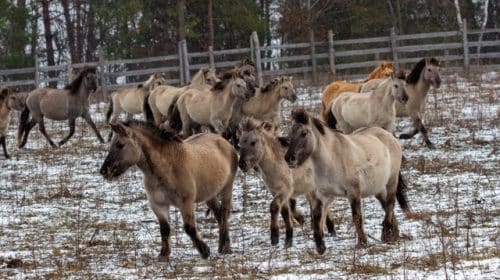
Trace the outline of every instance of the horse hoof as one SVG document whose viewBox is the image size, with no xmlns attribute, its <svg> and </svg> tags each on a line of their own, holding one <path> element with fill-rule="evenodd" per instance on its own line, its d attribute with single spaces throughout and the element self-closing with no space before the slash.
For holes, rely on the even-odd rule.
<svg viewBox="0 0 500 280">
<path fill-rule="evenodd" d="M 325 246 L 324 242 L 320 242 L 322 243 L 316 244 L 316 248 L 319 255 L 323 255 L 326 250 L 326 246 Z"/>
<path fill-rule="evenodd" d="M 292 247 L 293 243 L 293 239 L 286 239 L 285 242 L 285 248 L 289 248 Z"/>
<path fill-rule="evenodd" d="M 224 247 L 224 248 L 219 249 L 219 253 L 222 254 L 232 254 L 232 250 L 228 247 Z"/>
<path fill-rule="evenodd" d="M 200 247 L 200 253 L 203 259 L 207 259 L 210 255 L 210 251 L 209 247 L 205 244 L 202 244 Z"/>
<path fill-rule="evenodd" d="M 294 217 L 297 222 L 301 225 L 303 225 L 305 223 L 305 219 L 303 215 L 298 215 Z"/>
<path fill-rule="evenodd" d="M 161 255 L 161 253 L 158 257 L 158 262 L 169 262 L 169 256 L 167 255 Z"/>
<path fill-rule="evenodd" d="M 409 134 L 401 134 L 399 137 L 399 139 L 410 139 L 411 138 Z"/>
</svg>

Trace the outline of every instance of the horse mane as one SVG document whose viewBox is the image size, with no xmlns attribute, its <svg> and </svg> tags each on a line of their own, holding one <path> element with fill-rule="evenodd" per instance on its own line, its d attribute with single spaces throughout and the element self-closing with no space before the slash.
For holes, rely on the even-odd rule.
<svg viewBox="0 0 500 280">
<path fill-rule="evenodd" d="M 245 58 L 241 60 L 236 66 L 237 67 L 241 67 L 247 65 L 255 67 L 256 66 L 254 62 L 251 60 L 247 58 Z"/>
<path fill-rule="evenodd" d="M 439 66 L 439 61 L 433 57 L 428 60 L 425 58 L 421 59 L 414 67 L 408 76 L 407 75 L 406 82 L 409 84 L 416 84 L 420 78 L 421 73 L 424 68 L 425 68 L 426 64 L 427 63 L 428 63 L 435 66 Z"/>
<path fill-rule="evenodd" d="M 191 80 L 191 82 L 195 81 L 199 79 L 201 79 L 211 70 L 203 67 L 198 70 Z"/>
<path fill-rule="evenodd" d="M 317 128 L 319 132 L 324 136 L 325 132 L 324 126 L 322 121 L 314 117 L 310 117 L 308 112 L 303 108 L 297 108 L 292 111 L 292 118 L 298 123 L 304 124 L 306 125 L 308 124 L 310 119 L 311 119 L 313 125 Z"/>
<path fill-rule="evenodd" d="M 159 142 L 170 141 L 182 142 L 182 139 L 176 134 L 164 129 L 154 126 L 152 123 L 143 121 L 135 120 L 130 120 L 123 123 L 125 126 L 137 129 L 140 129 L 147 132 L 159 141 Z"/>
<path fill-rule="evenodd" d="M 259 127 L 259 124 L 254 118 L 250 117 L 245 117 L 241 122 L 241 127 L 242 131 L 247 131 L 245 132 L 251 131 Z"/>
<path fill-rule="evenodd" d="M 220 81 L 219 81 L 213 85 L 212 90 L 223 90 L 227 85 L 230 81 L 232 79 L 237 75 L 237 73 L 234 69 L 232 70 L 227 70 L 222 73 L 220 77 Z"/>
<path fill-rule="evenodd" d="M 261 89 L 261 93 L 267 93 L 272 91 L 276 86 L 278 84 L 279 78 L 274 78 L 266 85 L 262 88 Z"/>
<path fill-rule="evenodd" d="M 88 74 L 91 73 L 96 73 L 96 68 L 94 67 L 84 67 L 79 73 L 75 79 L 73 79 L 73 81 L 64 87 L 65 90 L 69 90 L 71 94 L 72 93 L 76 93 L 81 85 L 82 82 L 84 77 Z"/>
</svg>

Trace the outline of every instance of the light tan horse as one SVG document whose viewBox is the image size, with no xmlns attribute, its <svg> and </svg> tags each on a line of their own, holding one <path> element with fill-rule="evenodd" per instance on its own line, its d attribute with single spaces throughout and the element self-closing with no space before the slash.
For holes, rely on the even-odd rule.
<svg viewBox="0 0 500 280">
<path fill-rule="evenodd" d="M 324 121 L 326 118 L 326 114 L 328 114 L 329 108 L 330 103 L 342 93 L 345 92 L 358 92 L 361 85 L 373 79 L 384 79 L 390 76 L 393 72 L 393 62 L 383 62 L 378 66 L 360 83 L 349 83 L 345 81 L 335 81 L 331 83 L 323 90 L 322 99 L 321 109 L 320 114 Z"/>
<path fill-rule="evenodd" d="M 330 111 L 327 115 L 327 121 L 329 126 L 335 129 L 338 124 L 339 129 L 345 133 L 350 133 L 359 128 L 364 127 L 380 127 L 394 134 L 395 130 L 396 111 L 395 104 L 400 103 L 405 104 L 408 100 L 408 95 L 406 94 L 404 77 L 395 77 L 394 74 L 382 82 L 375 90 L 362 94 L 355 92 L 344 92 L 334 100 L 330 106 Z"/>
<path fill-rule="evenodd" d="M 214 131 L 220 134 L 225 133 L 229 123 L 233 111 L 241 110 L 243 102 L 249 100 L 255 93 L 255 89 L 251 83 L 245 82 L 244 77 L 239 74 L 235 71 L 227 71 L 222 76 L 220 81 L 215 84 L 209 92 L 193 89 L 189 89 L 183 94 L 179 98 L 176 103 L 178 117 L 174 118 L 174 120 L 180 119 L 182 124 L 182 135 L 185 137 L 191 135 L 193 124 L 208 126 L 214 129 Z"/>
<path fill-rule="evenodd" d="M 182 87 L 178 87 L 167 85 L 162 85 L 155 88 L 150 94 L 146 95 L 144 103 L 144 111 L 147 121 L 152 122 L 158 126 L 164 123 L 165 119 L 169 114 L 169 110 L 171 111 L 179 96 L 188 89 L 208 90 L 212 86 L 218 81 L 214 70 L 211 70 L 206 68 L 202 68 L 196 74 L 189 85 Z"/>
<path fill-rule="evenodd" d="M 138 166 L 144 175 L 144 184 L 150 205 L 159 222 L 162 243 L 159 259 L 163 261 L 168 261 L 170 253 L 170 224 L 169 210 L 171 205 L 179 209 L 184 223 L 184 229 L 203 258 L 207 258 L 210 254 L 210 249 L 201 238 L 197 228 L 194 214 L 195 204 L 205 202 L 214 214 L 219 226 L 219 253 L 231 253 L 228 226 L 228 220 L 231 209 L 233 181 L 237 170 L 237 154 L 234 148 L 224 139 L 218 135 L 208 133 L 195 135 L 183 141 L 174 134 L 158 128 L 149 123 L 137 121 L 130 121 L 126 123 L 110 124 L 116 135 L 112 140 L 108 154 L 100 170 L 101 174 L 108 179 L 117 178 L 132 166 Z"/>
<path fill-rule="evenodd" d="M 24 147 L 28 139 L 29 133 L 34 126 L 38 123 L 40 131 L 52 147 L 57 147 L 47 134 L 45 129 L 44 122 L 44 117 L 54 120 L 67 120 L 70 128 L 69 134 L 57 144 L 60 146 L 67 142 L 74 133 L 76 118 L 83 117 L 93 130 L 101 143 L 105 143 L 94 123 L 89 112 L 89 97 L 91 93 L 96 90 L 97 84 L 96 68 L 84 68 L 73 81 L 62 89 L 41 88 L 30 91 L 26 99 L 26 106 L 21 114 L 18 135 L 18 140 L 19 148 Z M 31 112 L 32 118 L 28 121 Z"/>
<path fill-rule="evenodd" d="M 423 124 L 422 119 L 424 113 L 426 97 L 431 86 L 435 88 L 439 88 L 441 83 L 440 72 L 440 64 L 438 60 L 434 58 L 423 58 L 413 68 L 409 75 L 406 78 L 406 91 L 409 98 L 407 104 L 396 103 L 396 107 L 397 117 L 411 117 L 414 127 L 413 132 L 401 134 L 399 139 L 409 139 L 419 132 L 421 133 L 424 141 L 428 148 L 434 148 L 434 146 L 429 139 L 427 131 Z M 362 92 L 369 91 L 377 87 L 381 80 L 376 79 L 371 81 L 363 86 L 361 89 Z"/>
<path fill-rule="evenodd" d="M 394 212 L 396 197 L 405 212 L 410 212 L 404 190 L 406 189 L 400 170 L 402 158 L 402 151 L 397 139 L 390 133 L 378 127 L 362 128 L 348 135 L 332 130 L 325 126 L 322 121 L 312 117 L 304 109 L 294 109 L 292 113 L 293 122 L 288 136 L 290 143 L 285 159 L 292 168 L 302 165 L 309 158 L 312 162 L 316 188 L 316 193 L 320 199 L 320 203 L 315 206 L 312 215 L 313 219 L 314 237 L 318 253 L 323 254 L 326 248 L 323 239 L 322 222 L 325 216 L 324 209 L 329 206 L 335 196 L 347 197 L 351 205 L 353 220 L 357 231 L 358 247 L 367 245 L 367 239 L 363 226 L 361 199 L 365 197 L 374 196 L 379 200 L 385 212 L 385 217 L 383 222 L 382 241 L 387 242 L 398 240 L 399 236 L 398 224 Z"/>
<path fill-rule="evenodd" d="M 242 111 L 244 115 L 253 117 L 260 120 L 271 121 L 275 123 L 279 122 L 280 105 L 282 100 L 285 99 L 293 103 L 298 99 L 294 89 L 293 81 L 293 76 L 286 77 L 282 76 L 282 77 L 275 78 L 268 83 L 265 87 L 256 89 L 255 96 L 243 104 Z"/>
<path fill-rule="evenodd" d="M 295 219 L 302 225 L 304 222 L 304 217 L 295 207 L 295 198 L 301 195 L 305 195 L 311 206 L 316 204 L 317 197 L 314 193 L 315 189 L 312 162 L 309 160 L 296 169 L 290 169 L 284 159 L 288 144 L 286 138 L 274 136 L 276 126 L 267 122 L 260 122 L 252 118 L 245 117 L 240 124 L 240 129 L 242 132 L 239 144 L 240 148 L 239 167 L 244 173 L 257 166 L 262 176 L 266 187 L 273 194 L 273 199 L 270 206 L 271 218 L 271 245 L 278 245 L 279 235 L 278 213 L 280 212 L 285 223 L 286 231 L 285 246 L 288 247 L 292 245 L 293 235 L 293 229 L 290 211 Z M 333 219 L 327 216 L 326 224 L 330 233 L 335 234 Z"/>
<path fill-rule="evenodd" d="M 157 87 L 166 84 L 166 79 L 164 75 L 160 73 L 154 73 L 142 84 L 135 87 L 124 87 L 117 90 L 111 94 L 110 102 L 106 116 L 106 121 L 109 123 L 116 123 L 121 112 L 125 111 L 127 114 L 127 119 L 131 119 L 133 115 L 143 113 L 143 103 L 146 95 Z"/>
<path fill-rule="evenodd" d="M 10 88 L 6 87 L 0 87 L 0 144 L 2 145 L 5 158 L 9 159 L 10 157 L 8 154 L 6 144 L 6 138 L 10 121 L 10 113 L 11 109 L 10 98 L 14 93 Z"/>
</svg>

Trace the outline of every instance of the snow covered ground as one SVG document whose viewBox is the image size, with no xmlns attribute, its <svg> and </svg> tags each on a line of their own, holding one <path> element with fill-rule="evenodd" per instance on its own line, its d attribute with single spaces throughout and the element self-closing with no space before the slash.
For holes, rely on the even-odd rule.
<svg viewBox="0 0 500 280">
<path fill-rule="evenodd" d="M 496 140 L 499 135 L 500 105 L 500 76 L 496 71 L 464 78 L 458 75 L 446 75 L 441 89 L 432 89 L 428 99 L 425 121 L 437 150 L 427 150 L 418 134 L 414 139 L 401 141 L 407 161 L 403 171 L 409 183 L 409 199 L 414 210 L 423 216 L 418 220 L 406 220 L 398 205 L 396 209 L 402 238 L 396 244 L 383 244 L 380 240 L 383 212 L 375 198 L 364 199 L 365 230 L 369 235 L 369 246 L 365 249 L 355 249 L 355 231 L 351 221 L 350 207 L 345 199 L 336 199 L 331 207 L 335 217 L 337 235 L 325 237 L 327 251 L 321 256 L 316 253 L 308 218 L 305 225 L 295 227 L 293 248 L 285 249 L 283 243 L 285 230 L 281 230 L 280 245 L 270 246 L 268 209 L 271 197 L 256 173 L 238 174 L 234 189 L 230 231 L 233 254 L 220 256 L 217 252 L 218 231 L 213 216 L 205 217 L 206 205 L 199 205 L 196 215 L 200 233 L 211 249 L 212 255 L 206 260 L 201 259 L 182 229 L 182 221 L 177 211 L 172 211 L 172 253 L 170 263 L 157 263 L 156 258 L 160 248 L 159 226 L 148 206 L 142 184 L 142 174 L 136 169 L 130 170 L 116 182 L 107 182 L 97 173 L 107 151 L 107 145 L 99 144 L 93 132 L 82 121 L 78 122 L 75 136 L 62 148 L 52 150 L 35 127 L 25 149 L 17 150 L 15 142 L 18 115 L 14 116 L 7 140 L 12 159 L 6 161 L 0 153 L 0 278 L 104 278 L 108 279 L 177 278 L 249 278 L 300 279 L 362 278 L 453 279 L 491 279 L 500 277 L 500 200 L 499 153 Z M 299 105 L 318 112 L 321 88 L 299 88 Z M 68 132 L 67 123 L 47 121 L 47 132 L 58 141 Z M 94 118 L 104 136 L 108 133 L 103 120 L 107 104 L 93 105 Z M 398 118 L 398 133 L 411 130 L 411 121 Z M 283 115 L 287 120 L 291 106 L 286 102 Z M 299 203 L 304 212 L 309 213 L 303 198 Z"/>
</svg>

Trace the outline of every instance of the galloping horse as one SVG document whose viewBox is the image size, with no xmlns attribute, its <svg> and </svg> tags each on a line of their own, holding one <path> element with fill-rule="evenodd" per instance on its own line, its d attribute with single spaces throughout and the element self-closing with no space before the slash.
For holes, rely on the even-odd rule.
<svg viewBox="0 0 500 280">
<path fill-rule="evenodd" d="M 77 117 L 83 117 L 93 130 L 102 144 L 104 141 L 96 127 L 89 113 L 89 99 L 90 93 L 96 90 L 97 84 L 96 72 L 95 68 L 84 68 L 73 81 L 62 89 L 41 88 L 30 91 L 26 99 L 26 106 L 22 112 L 20 119 L 18 138 L 19 149 L 24 147 L 28 139 L 29 133 L 34 126 L 38 123 L 40 131 L 52 147 L 57 147 L 47 134 L 44 125 L 44 117 L 54 120 L 67 120 L 70 128 L 69 135 L 57 143 L 61 146 L 68 141 L 75 131 L 75 121 Z M 32 118 L 28 121 L 31 112 Z"/>
<path fill-rule="evenodd" d="M 168 261 L 170 253 L 170 219 L 169 214 L 171 204 L 179 209 L 184 223 L 184 229 L 203 258 L 207 258 L 210 254 L 210 249 L 201 238 L 197 228 L 194 214 L 195 204 L 205 202 L 214 214 L 219 226 L 219 253 L 231 253 L 228 227 L 228 220 L 231 209 L 233 181 L 237 170 L 237 154 L 234 148 L 224 139 L 218 135 L 208 133 L 195 135 L 183 141 L 174 134 L 156 127 L 149 123 L 137 121 L 130 121 L 126 123 L 110 124 L 116 135 L 112 140 L 108 154 L 100 170 L 101 174 L 107 179 L 115 179 L 127 171 L 130 167 L 136 165 L 144 173 L 144 185 L 151 208 L 159 221 L 162 244 L 159 256 L 160 261 Z"/>
<path fill-rule="evenodd" d="M 313 219 L 314 237 L 318 253 L 323 254 L 326 248 L 323 239 L 322 222 L 325 216 L 324 210 L 336 196 L 347 197 L 351 206 L 353 219 L 356 229 L 358 240 L 358 246 L 366 246 L 367 239 L 363 226 L 363 220 L 361 204 L 361 199 L 370 196 L 375 196 L 380 202 L 385 212 L 385 217 L 383 222 L 382 241 L 387 242 L 396 241 L 399 237 L 398 225 L 394 212 L 394 208 L 396 197 L 405 212 L 410 212 L 405 193 L 406 187 L 400 171 L 402 156 L 402 150 L 396 138 L 390 133 L 378 127 L 362 128 L 349 135 L 332 130 L 324 125 L 321 120 L 311 117 L 304 109 L 294 109 L 292 113 L 293 123 L 288 135 L 290 143 L 285 159 L 291 167 L 296 167 L 301 165 L 309 159 L 312 161 L 316 190 L 320 201 L 314 208 L 312 215 Z"/>
<path fill-rule="evenodd" d="M 409 98 L 407 104 L 402 104 L 396 101 L 396 107 L 397 117 L 409 117 L 413 120 L 414 129 L 409 133 L 401 134 L 399 139 L 409 139 L 419 132 L 421 132 L 425 143 L 428 148 L 434 148 L 434 146 L 428 137 L 427 131 L 422 122 L 422 118 L 425 108 L 425 102 L 427 94 L 431 86 L 435 88 L 440 88 L 441 80 L 439 72 L 440 68 L 440 64 L 438 60 L 434 58 L 423 58 L 415 65 L 410 73 L 406 78 L 406 91 Z M 363 92 L 373 90 L 383 80 L 375 79 L 363 85 L 360 91 Z"/>
<path fill-rule="evenodd" d="M 369 81 L 369 80 L 382 78 L 383 79 L 389 77 L 393 72 L 393 62 L 383 62 L 378 66 L 360 83 L 350 83 L 343 81 L 335 81 L 329 84 L 324 90 L 322 95 L 322 99 L 320 115 L 325 120 L 330 107 L 330 103 L 336 98 L 343 92 L 358 92 L 362 84 Z"/>
</svg>

